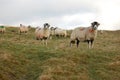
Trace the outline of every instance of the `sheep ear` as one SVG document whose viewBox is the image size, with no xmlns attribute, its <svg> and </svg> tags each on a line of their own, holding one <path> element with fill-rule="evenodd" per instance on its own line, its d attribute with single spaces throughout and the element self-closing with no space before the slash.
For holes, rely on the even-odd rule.
<svg viewBox="0 0 120 80">
<path fill-rule="evenodd" d="M 97 24 L 100 25 L 100 23 Z"/>
<path fill-rule="evenodd" d="M 46 24 L 48 23 L 45 23 L 44 26 L 44 28 L 46 28 Z"/>
<path fill-rule="evenodd" d="M 44 29 L 46 26 L 46 24 L 44 24 Z"/>
<path fill-rule="evenodd" d="M 94 22 L 90 24 L 92 25 L 90 26 L 94 26 Z"/>
<path fill-rule="evenodd" d="M 56 27 L 53 29 L 56 30 L 58 28 Z"/>
</svg>

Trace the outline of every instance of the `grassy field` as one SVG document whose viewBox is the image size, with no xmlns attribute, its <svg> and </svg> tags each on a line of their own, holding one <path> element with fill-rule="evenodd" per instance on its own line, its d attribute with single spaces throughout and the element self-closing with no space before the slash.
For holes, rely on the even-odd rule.
<svg viewBox="0 0 120 80">
<path fill-rule="evenodd" d="M 102 34 L 98 34 L 97 39 L 96 37 L 94 48 L 92 49 L 88 49 L 86 43 L 80 43 L 79 49 L 75 47 L 77 46 L 69 47 L 69 38 L 52 38 L 54 39 L 48 41 L 48 46 L 43 45 L 41 41 L 39 41 L 35 40 L 34 33 L 34 29 L 32 29 L 26 34 L 19 35 L 17 31 L 19 29 L 15 28 L 7 28 L 7 31 L 4 35 L 0 34 L 0 80 L 120 80 L 120 31 L 106 31 Z"/>
</svg>

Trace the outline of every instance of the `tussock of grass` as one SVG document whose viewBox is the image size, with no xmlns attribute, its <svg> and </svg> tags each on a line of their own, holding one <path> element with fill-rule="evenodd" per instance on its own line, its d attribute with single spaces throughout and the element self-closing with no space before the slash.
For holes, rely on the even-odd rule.
<svg viewBox="0 0 120 80">
<path fill-rule="evenodd" d="M 59 80 L 63 80 L 61 79 L 65 80 L 78 79 L 84 79 L 85 77 L 85 80 L 89 80 L 88 79 L 89 76 L 85 74 L 87 74 L 87 69 L 86 68 L 81 66 L 81 65 L 76 64 L 73 60 L 64 58 L 59 58 L 61 59 L 56 58 L 52 58 L 50 59 L 45 62 L 44 61 L 43 70 L 44 70 L 42 76 L 41 74 L 40 78 L 46 77 L 44 76 L 45 74 L 47 78 L 48 76 L 52 79 Z"/>
</svg>

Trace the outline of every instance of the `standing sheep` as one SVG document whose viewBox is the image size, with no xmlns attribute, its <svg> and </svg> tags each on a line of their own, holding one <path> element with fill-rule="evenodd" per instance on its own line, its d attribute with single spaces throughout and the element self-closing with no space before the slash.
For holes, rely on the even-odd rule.
<svg viewBox="0 0 120 80">
<path fill-rule="evenodd" d="M 19 31 L 21 35 L 21 33 L 27 33 L 29 29 L 28 28 L 28 27 L 21 24 L 20 25 Z"/>
<path fill-rule="evenodd" d="M 59 37 L 61 36 L 62 37 L 66 37 L 67 35 L 67 31 L 63 29 L 59 28 L 55 28 L 54 34 Z"/>
<path fill-rule="evenodd" d="M 55 33 L 55 28 L 53 27 L 51 27 L 50 30 L 50 38 L 51 40 L 54 35 Z"/>
<path fill-rule="evenodd" d="M 50 30 L 49 29 L 50 25 L 47 23 L 45 23 L 44 26 L 44 28 L 36 28 L 35 33 L 36 39 L 39 40 L 43 40 L 46 45 L 47 45 L 47 39 L 49 38 L 50 34 Z"/>
<path fill-rule="evenodd" d="M 6 29 L 5 30 L 5 26 L 0 26 L 0 33 L 5 33 Z"/>
<path fill-rule="evenodd" d="M 76 40 L 77 48 L 78 46 L 80 41 L 83 41 L 88 42 L 88 47 L 91 48 L 92 47 L 93 49 L 93 44 L 94 40 L 97 35 L 97 29 L 100 24 L 99 23 L 95 21 L 96 22 L 91 23 L 91 26 L 89 27 L 81 27 L 75 28 L 71 34 L 70 41 L 70 47 L 73 42 L 74 44 Z"/>
</svg>

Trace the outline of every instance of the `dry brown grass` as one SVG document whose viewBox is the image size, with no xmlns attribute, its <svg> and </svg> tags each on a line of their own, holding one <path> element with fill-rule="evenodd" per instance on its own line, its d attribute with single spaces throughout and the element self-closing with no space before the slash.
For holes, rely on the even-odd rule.
<svg viewBox="0 0 120 80">
<path fill-rule="evenodd" d="M 87 43 L 80 43 L 80 44 L 79 48 L 76 48 L 75 44 L 73 47 L 69 47 L 69 38 L 52 38 L 54 39 L 48 41 L 48 45 L 47 47 L 43 45 L 41 41 L 36 41 L 34 35 L 34 28 L 32 31 L 32 28 L 28 34 L 24 34 L 20 35 L 16 32 L 17 28 L 8 28 L 6 33 L 0 37 L 0 79 L 5 80 L 118 80 L 120 79 L 119 74 L 120 76 L 120 31 L 104 31 L 103 35 L 98 33 L 97 39 L 96 37 L 94 48 L 92 49 L 86 49 Z M 15 30 L 15 33 L 10 31 Z"/>
</svg>

